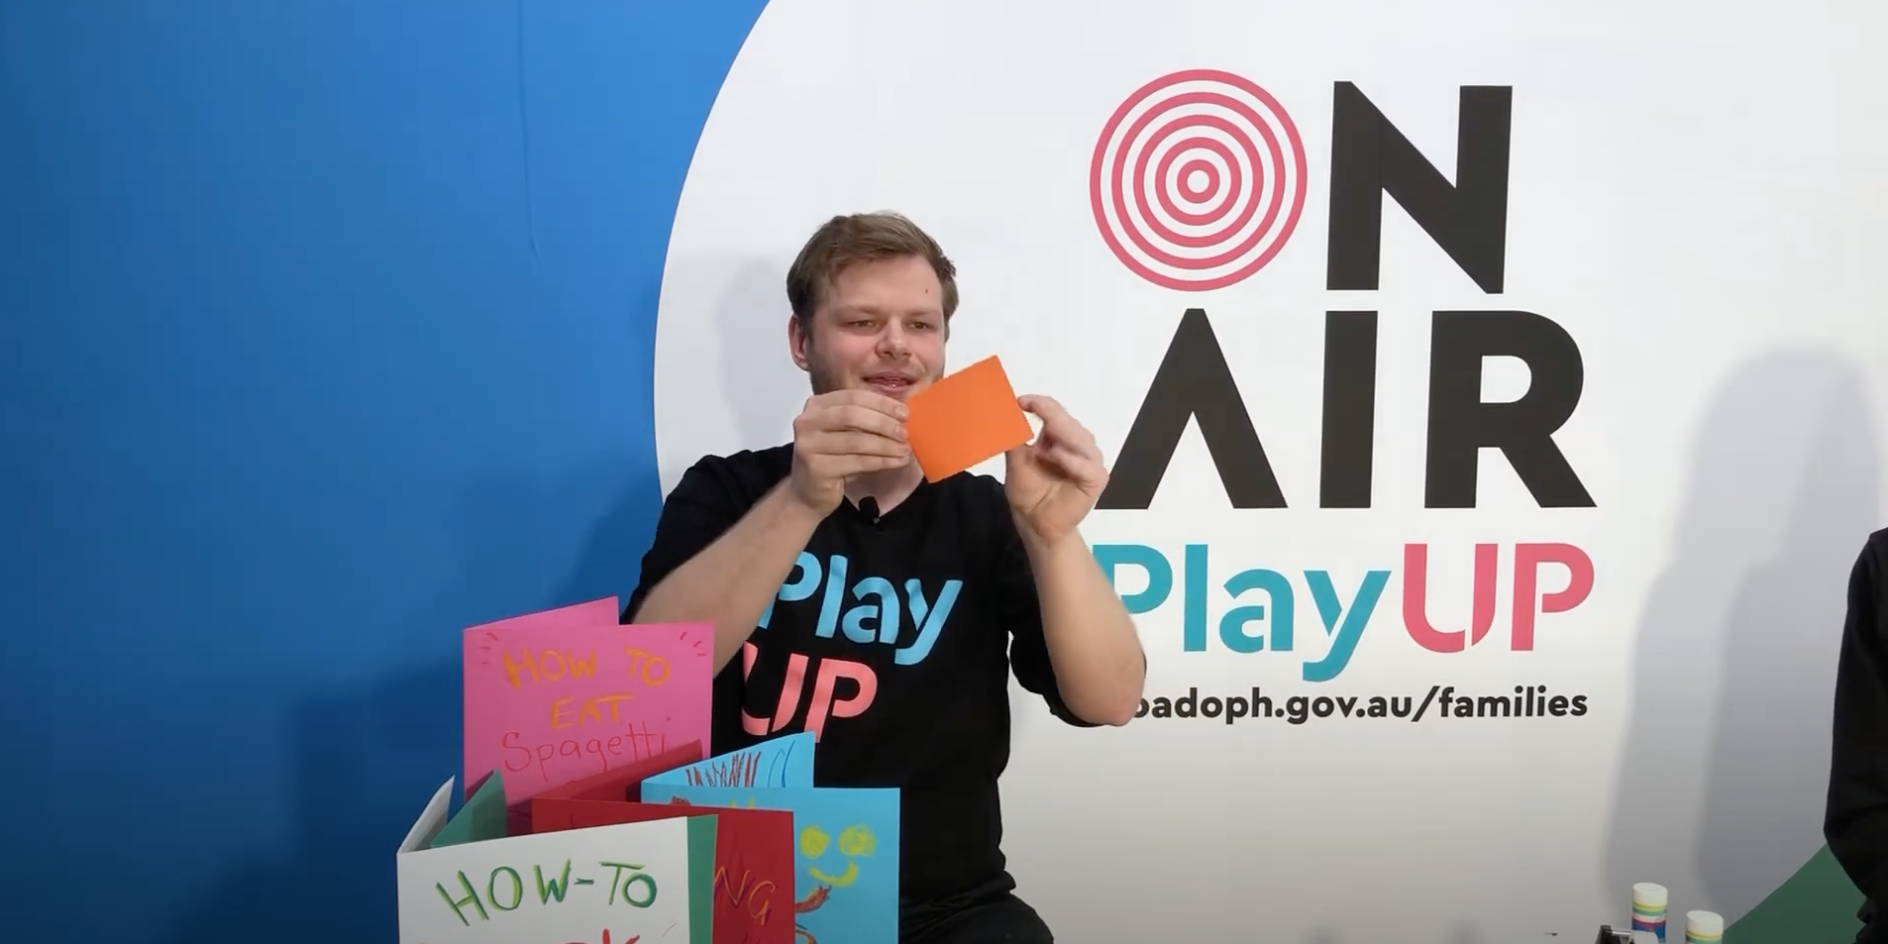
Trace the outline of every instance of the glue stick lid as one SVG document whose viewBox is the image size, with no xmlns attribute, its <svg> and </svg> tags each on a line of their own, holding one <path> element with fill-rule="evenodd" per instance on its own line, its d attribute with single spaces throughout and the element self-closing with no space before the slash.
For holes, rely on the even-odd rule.
<svg viewBox="0 0 1888 944">
<path fill-rule="evenodd" d="M 1724 926 L 1723 918 L 1719 914 L 1701 910 L 1687 911 L 1686 935 L 1688 940 L 1703 942 L 1714 942 L 1721 939 Z"/>
<path fill-rule="evenodd" d="M 1654 883 L 1638 883 L 1633 886 L 1633 892 L 1632 903 L 1636 906 L 1642 906 L 1658 909 L 1666 907 L 1668 900 L 1668 891 L 1665 886 Z"/>
</svg>

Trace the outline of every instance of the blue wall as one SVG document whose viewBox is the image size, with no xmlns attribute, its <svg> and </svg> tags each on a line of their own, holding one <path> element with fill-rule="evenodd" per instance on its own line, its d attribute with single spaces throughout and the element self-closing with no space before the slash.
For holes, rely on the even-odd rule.
<svg viewBox="0 0 1888 944">
<path fill-rule="evenodd" d="M 500 615 L 629 590 L 659 503 L 649 405 L 655 310 L 667 234 L 692 148 L 722 77 L 764 0 L 481 2 L 475 0 L 155 3 L 11 0 L 0 5 L 1 170 L 5 524 L 6 770 L 8 940 L 161 942 L 393 940 L 393 849 L 433 788 L 459 766 L 458 628 Z"/>
</svg>

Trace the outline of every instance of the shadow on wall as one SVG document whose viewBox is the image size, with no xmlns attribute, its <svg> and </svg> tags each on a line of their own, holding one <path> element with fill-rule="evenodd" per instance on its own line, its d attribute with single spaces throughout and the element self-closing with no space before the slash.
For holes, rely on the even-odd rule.
<svg viewBox="0 0 1888 944">
<path fill-rule="evenodd" d="M 264 939 L 281 944 L 393 940 L 396 923 L 395 849 L 435 788 L 461 768 L 462 718 L 459 630 L 468 625 L 517 613 L 614 594 L 625 599 L 636 580 L 640 555 L 652 531 L 660 497 L 651 462 L 607 460 L 553 488 L 523 476 L 494 477 L 470 488 L 459 512 L 456 543 L 465 551 L 463 570 L 422 613 L 416 614 L 398 650 L 411 664 L 361 687 L 318 694 L 301 701 L 281 734 L 295 754 L 284 790 L 290 794 L 296 831 L 232 869 L 205 898 L 188 908 L 176 927 L 146 939 L 171 944 Z M 213 808 L 191 812 L 214 818 Z M 205 828 L 237 828 L 210 822 Z"/>
<path fill-rule="evenodd" d="M 1855 367 L 1832 353 L 1802 352 L 1769 354 L 1736 370 L 1711 402 L 1697 437 L 1670 565 L 1653 586 L 1637 630 L 1631 713 L 1608 842 L 1605 881 L 1624 911 L 1634 882 L 1658 882 L 1671 888 L 1671 915 L 1703 907 L 1735 921 L 1781 885 L 1820 849 L 1832 690 L 1848 569 L 1878 517 L 1878 460 L 1866 386 Z"/>
<path fill-rule="evenodd" d="M 729 415 L 734 418 L 739 448 L 762 449 L 791 441 L 792 421 L 811 392 L 807 377 L 791 360 L 786 331 L 790 311 L 785 292 L 785 264 L 756 259 L 733 265 L 723 263 L 712 267 L 715 272 L 733 271 L 737 273 L 717 303 L 715 314 L 721 383 Z"/>
<path fill-rule="evenodd" d="M 1735 595 L 1723 642 L 1724 666 L 1696 860 L 1706 893 L 1730 917 L 1744 914 L 1778 887 L 1822 846 L 1821 830 L 1828 773 L 1832 694 L 1850 570 L 1867 534 L 1879 525 L 1879 466 L 1867 388 L 1855 369 L 1826 363 L 1821 403 L 1803 419 L 1809 435 L 1807 458 L 1778 553 L 1753 570 Z"/>
</svg>

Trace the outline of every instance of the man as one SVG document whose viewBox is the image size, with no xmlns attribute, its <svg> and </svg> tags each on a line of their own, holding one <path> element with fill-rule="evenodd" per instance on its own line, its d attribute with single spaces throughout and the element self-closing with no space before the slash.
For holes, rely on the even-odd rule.
<svg viewBox="0 0 1888 944">
<path fill-rule="evenodd" d="M 1851 572 L 1836 686 L 1831 767 L 1824 831 L 1831 852 L 1866 898 L 1860 916 L 1864 924 L 1855 944 L 1888 944 L 1888 805 L 1888 604 L 1888 528 L 1872 533 Z"/>
<path fill-rule="evenodd" d="M 1077 529 L 1108 481 L 1096 440 L 1053 399 L 1026 395 L 1018 403 L 1043 422 L 1033 441 L 1006 454 L 1004 482 L 965 473 L 927 484 L 904 437 L 905 402 L 944 375 L 949 323 L 959 301 L 953 265 L 929 236 L 899 214 L 836 216 L 813 234 L 787 273 L 789 355 L 810 376 L 813 395 L 794 422 L 792 444 L 700 459 L 667 498 L 625 620 L 715 622 L 714 752 L 801 730 L 816 733 L 815 778 L 820 785 L 901 787 L 901 941 L 905 944 L 1049 944 L 1053 936 L 1033 909 L 1016 897 L 1002 852 L 998 781 L 1010 753 L 1009 672 L 1069 724 L 1125 725 L 1139 707 L 1146 663 L 1134 625 Z"/>
</svg>

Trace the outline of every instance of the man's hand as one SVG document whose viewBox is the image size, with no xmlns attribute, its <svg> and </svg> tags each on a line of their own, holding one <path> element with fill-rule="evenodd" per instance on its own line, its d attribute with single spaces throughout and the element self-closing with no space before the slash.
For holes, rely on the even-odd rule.
<svg viewBox="0 0 1888 944">
<path fill-rule="evenodd" d="M 1093 435 L 1054 400 L 1040 395 L 1019 397 L 1019 406 L 1042 419 L 1042 426 L 1034 441 L 1006 452 L 1005 490 L 1012 512 L 1025 536 L 1048 546 L 1071 534 L 1097 502 L 1109 479 Z"/>
<path fill-rule="evenodd" d="M 846 481 L 853 476 L 899 468 L 912 461 L 904 430 L 905 406 L 897 400 L 868 390 L 848 389 L 817 395 L 808 400 L 794 423 L 794 457 L 790 484 L 795 497 L 822 516 L 831 512 L 843 500 Z"/>
</svg>

